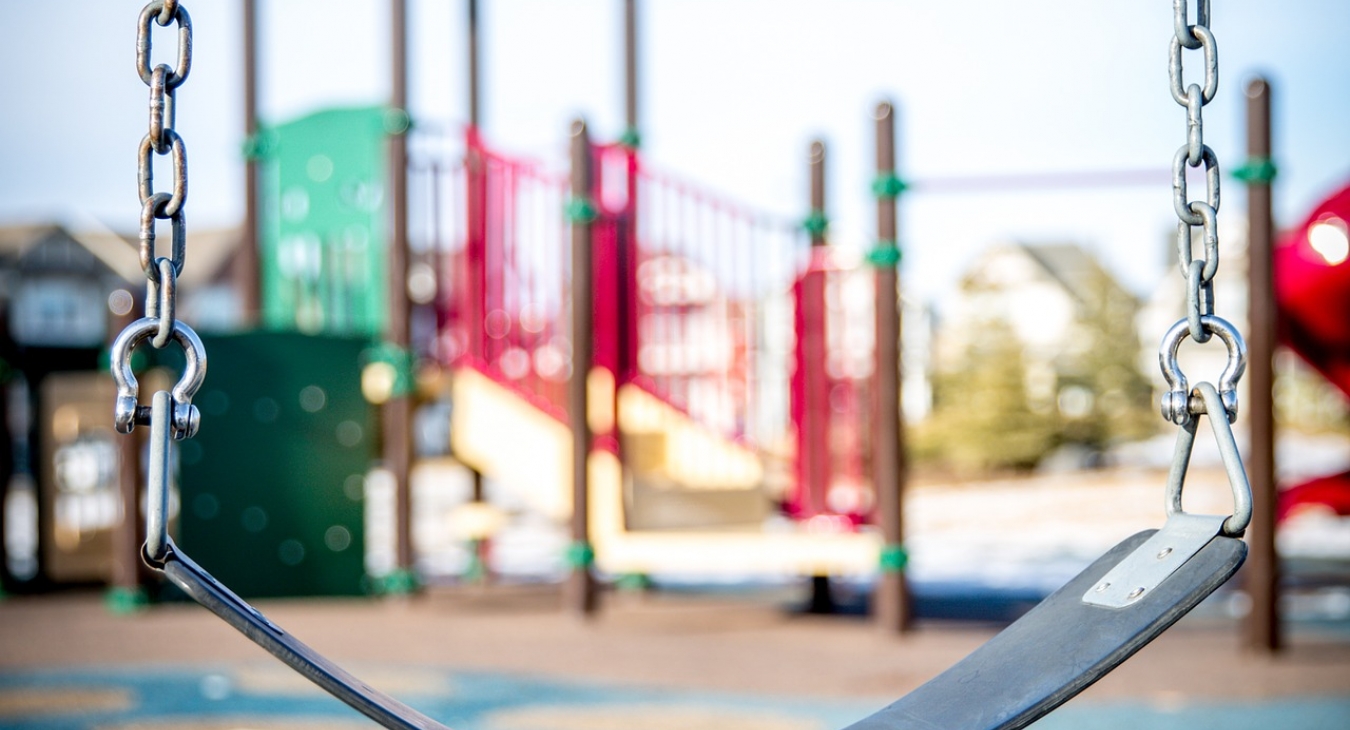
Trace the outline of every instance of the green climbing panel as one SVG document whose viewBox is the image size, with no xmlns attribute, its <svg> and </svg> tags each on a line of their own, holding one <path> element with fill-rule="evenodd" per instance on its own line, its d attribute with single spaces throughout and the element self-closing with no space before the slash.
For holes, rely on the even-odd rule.
<svg viewBox="0 0 1350 730">
<path fill-rule="evenodd" d="M 179 444 L 181 503 L 177 543 L 196 561 L 243 597 L 361 594 L 364 576 L 363 481 L 375 454 L 372 411 L 360 394 L 361 353 L 369 346 L 369 340 L 279 332 L 203 337 L 210 363 L 206 382 L 194 400 L 203 414 L 199 435 Z"/>
<path fill-rule="evenodd" d="M 313 333 L 375 335 L 383 330 L 386 310 L 386 143 L 389 130 L 400 132 L 407 122 L 404 116 L 380 107 L 325 110 L 266 130 L 251 147 L 261 163 L 263 187 L 260 241 L 263 324 L 267 329 Z"/>
</svg>

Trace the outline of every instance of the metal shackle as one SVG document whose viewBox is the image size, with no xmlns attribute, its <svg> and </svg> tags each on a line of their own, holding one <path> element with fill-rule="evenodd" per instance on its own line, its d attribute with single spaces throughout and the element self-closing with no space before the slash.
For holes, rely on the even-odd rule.
<svg viewBox="0 0 1350 730">
<path fill-rule="evenodd" d="M 1177 357 L 1181 341 L 1191 334 L 1188 319 L 1181 319 L 1168 330 L 1161 342 L 1159 352 L 1159 364 L 1170 390 L 1162 395 L 1161 411 L 1164 418 L 1178 425 L 1185 425 L 1196 410 L 1191 407 L 1191 394 L 1187 378 L 1180 368 Z M 1237 383 L 1245 370 L 1246 362 L 1246 346 L 1239 332 L 1230 322 L 1213 315 L 1204 315 L 1199 318 L 1201 328 L 1212 334 L 1218 335 L 1227 348 L 1227 361 L 1218 381 L 1218 389 L 1227 418 L 1230 423 L 1235 420 L 1238 408 Z"/>
<path fill-rule="evenodd" d="M 149 409 L 138 405 L 139 386 L 131 367 L 131 355 L 136 346 L 157 333 L 160 326 L 158 317 L 146 317 L 131 323 L 118 335 L 111 347 L 110 368 L 117 387 L 117 396 L 114 414 L 115 429 L 122 434 L 131 433 L 137 424 L 149 423 Z M 181 321 L 174 321 L 172 336 L 183 348 L 186 363 L 181 377 L 171 391 L 173 400 L 172 417 L 172 434 L 175 441 L 193 437 L 199 428 L 200 416 L 197 407 L 191 404 L 191 400 L 204 381 L 207 364 L 204 346 L 197 334 Z"/>
</svg>

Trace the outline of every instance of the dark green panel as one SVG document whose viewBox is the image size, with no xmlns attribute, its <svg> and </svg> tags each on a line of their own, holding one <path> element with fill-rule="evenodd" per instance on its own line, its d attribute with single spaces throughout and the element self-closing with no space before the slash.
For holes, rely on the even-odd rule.
<svg viewBox="0 0 1350 730">
<path fill-rule="evenodd" d="M 243 597 L 360 594 L 364 572 L 363 479 L 373 459 L 375 438 L 372 410 L 360 395 L 360 355 L 369 345 L 368 340 L 284 333 L 253 333 L 203 338 L 210 361 L 205 385 L 194 400 L 202 412 L 200 434 L 179 446 L 182 502 L 178 544 L 201 565 Z"/>
</svg>

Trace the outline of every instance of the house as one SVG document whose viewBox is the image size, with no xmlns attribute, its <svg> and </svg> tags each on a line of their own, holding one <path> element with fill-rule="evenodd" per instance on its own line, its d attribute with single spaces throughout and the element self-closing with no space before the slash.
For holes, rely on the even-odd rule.
<svg viewBox="0 0 1350 730">
<path fill-rule="evenodd" d="M 1055 407 L 1069 417 L 1091 411 L 1091 393 L 1084 393 L 1076 381 L 1082 361 L 1105 333 L 1098 331 L 1102 323 L 1115 323 L 1126 340 L 1120 344 L 1132 352 L 1137 345 L 1133 324 L 1140 305 L 1092 256 L 1075 244 L 1012 244 L 993 246 L 976 260 L 961 280 L 956 294 L 948 303 L 937 334 L 936 357 L 938 370 L 954 368 L 987 332 L 991 322 L 1005 322 L 1022 347 L 1027 395 L 1033 407 Z"/>
<path fill-rule="evenodd" d="M 105 579 L 110 572 L 111 530 L 122 518 L 118 443 L 110 424 L 115 390 L 103 356 L 123 317 L 136 317 L 135 300 L 143 297 L 145 276 L 140 267 L 135 240 L 92 225 L 78 231 L 54 223 L 0 226 L 0 417 L 0 448 L 14 459 L 0 458 L 0 504 L 8 504 L 12 496 L 32 506 L 21 537 L 1 541 L 6 549 L 21 546 L 8 556 L 0 549 L 0 562 L 20 581 L 40 576 L 56 583 Z M 211 296 L 237 235 L 231 231 L 190 234 L 178 316 L 197 325 L 196 314 L 214 314 L 216 324 L 228 324 L 229 309 Z M 5 525 L 13 526 L 25 521 L 17 515 Z"/>
<path fill-rule="evenodd" d="M 1135 323 L 1140 305 L 1093 257 L 1075 244 L 1011 244 L 992 246 L 972 264 L 947 304 L 935 338 L 935 420 L 928 432 L 930 452 L 961 468 L 1030 468 L 1059 447 L 1068 447 L 1062 456 L 1081 465 L 1098 463 L 1100 455 L 1115 445 L 1149 436 L 1159 427 L 1149 377 L 1140 367 L 1139 343 Z"/>
</svg>

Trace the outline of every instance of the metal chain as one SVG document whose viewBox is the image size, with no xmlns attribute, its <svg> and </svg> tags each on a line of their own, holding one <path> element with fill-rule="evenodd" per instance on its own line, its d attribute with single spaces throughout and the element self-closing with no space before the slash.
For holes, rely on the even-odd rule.
<svg viewBox="0 0 1350 730">
<path fill-rule="evenodd" d="M 1220 169 L 1216 153 L 1205 144 L 1202 110 L 1215 96 L 1218 86 L 1218 56 L 1216 39 L 1209 27 L 1211 16 L 1209 0 L 1197 0 L 1196 24 L 1188 23 L 1188 0 L 1173 0 L 1174 32 L 1170 42 L 1168 70 L 1170 91 L 1174 100 L 1186 110 L 1186 140 L 1173 157 L 1172 166 L 1174 208 L 1178 218 L 1176 244 L 1180 271 L 1187 288 L 1187 314 L 1183 331 L 1172 330 L 1164 339 L 1160 352 L 1160 363 L 1172 389 L 1163 397 L 1162 410 L 1165 418 L 1180 425 L 1188 421 L 1197 406 L 1176 363 L 1176 355 L 1181 336 L 1189 335 L 1196 343 L 1206 343 L 1216 331 L 1232 332 L 1235 336 L 1222 338 L 1230 350 L 1230 357 L 1245 365 L 1245 347 L 1233 327 L 1214 315 L 1213 280 L 1219 268 L 1219 245 L 1217 218 L 1220 202 Z M 1203 83 L 1184 84 L 1183 49 L 1199 50 L 1203 66 Z M 1242 374 L 1240 367 L 1235 373 L 1227 371 L 1221 380 L 1223 398 L 1230 423 L 1237 415 L 1236 380 Z M 1205 171 L 1205 194 L 1203 199 L 1191 200 L 1188 194 L 1186 168 L 1202 166 Z M 1193 259 L 1193 231 L 1199 227 L 1204 258 Z"/>
<path fill-rule="evenodd" d="M 140 219 L 140 264 L 147 277 L 146 317 L 158 318 L 159 327 L 151 343 L 158 349 L 170 342 L 175 324 L 175 280 L 183 271 L 186 246 L 185 209 L 188 179 L 185 144 L 175 129 L 177 89 L 188 79 L 192 58 L 192 26 L 188 11 L 175 0 L 153 0 L 142 9 L 139 19 L 137 38 L 137 65 L 140 78 L 150 88 L 148 132 L 141 142 L 138 153 L 138 184 L 142 208 Z M 167 27 L 176 22 L 178 30 L 177 64 L 174 68 L 162 63 L 150 68 L 153 24 Z M 153 154 L 171 157 L 173 176 L 171 192 L 154 192 Z M 172 235 L 171 255 L 167 258 L 155 258 L 156 220 L 170 220 Z"/>
<path fill-rule="evenodd" d="M 1174 0 L 1174 33 L 1170 45 L 1168 70 L 1171 93 L 1175 101 L 1187 110 L 1186 142 L 1172 159 L 1174 207 L 1179 219 L 1176 242 L 1182 275 L 1188 282 L 1188 318 L 1191 337 L 1197 342 L 1206 342 L 1210 335 L 1200 324 L 1200 317 L 1212 314 L 1212 280 L 1218 268 L 1219 258 L 1216 220 L 1220 198 L 1220 176 L 1217 155 L 1204 143 L 1202 110 L 1214 97 L 1218 84 L 1217 42 L 1208 27 L 1210 16 L 1209 0 L 1198 0 L 1197 24 L 1188 25 L 1188 0 Z M 1204 84 L 1183 85 L 1183 48 L 1201 50 L 1203 55 Z M 1206 191 L 1204 200 L 1189 200 L 1187 191 L 1186 166 L 1199 167 L 1202 163 L 1205 169 Z M 1192 261 L 1192 227 L 1202 227 L 1204 259 Z M 1200 271 L 1198 277 L 1191 271 L 1197 267 Z"/>
</svg>

